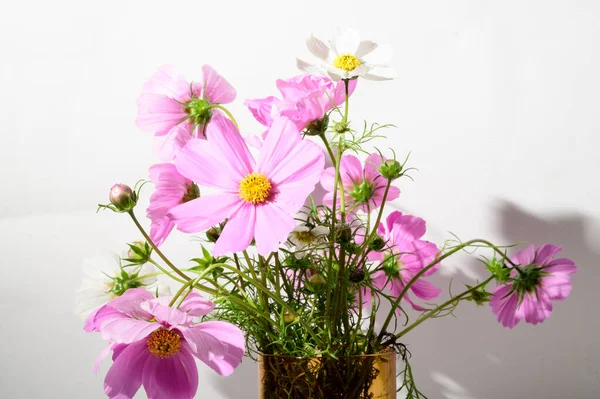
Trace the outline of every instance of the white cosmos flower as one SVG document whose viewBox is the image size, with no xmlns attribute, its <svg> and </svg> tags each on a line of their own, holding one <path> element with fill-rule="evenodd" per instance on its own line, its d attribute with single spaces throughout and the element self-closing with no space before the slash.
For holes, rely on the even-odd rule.
<svg viewBox="0 0 600 399">
<path fill-rule="evenodd" d="M 321 73 L 325 72 L 335 81 L 360 77 L 370 80 L 389 80 L 395 77 L 395 72 L 388 65 L 392 57 L 392 49 L 387 45 L 366 40 L 361 42 L 359 32 L 351 28 L 338 28 L 334 37 L 328 44 L 311 34 L 306 42 L 311 53 L 319 59 L 317 65 L 297 58 L 297 67 L 307 73 Z"/>
<path fill-rule="evenodd" d="M 120 289 L 117 285 L 121 282 L 123 287 L 130 286 L 137 286 L 146 288 L 151 294 L 165 295 L 169 295 L 170 291 L 169 287 L 163 283 L 159 282 L 155 276 L 140 278 L 140 277 L 156 272 L 154 266 L 148 263 L 141 266 L 129 266 L 121 269 L 120 264 L 120 260 L 118 257 L 104 256 L 96 257 L 84 259 L 82 267 L 84 273 L 84 277 L 79 288 L 76 292 L 75 307 L 75 314 L 83 320 L 94 310 L 118 296 L 118 293 L 114 291 Z"/>
<path fill-rule="evenodd" d="M 295 255 L 297 259 L 303 258 L 309 249 L 318 249 L 319 245 L 320 244 L 324 243 L 326 238 L 329 233 L 329 229 L 324 226 L 318 226 L 312 229 L 304 225 L 299 225 L 292 231 L 288 237 L 288 241 L 295 247 Z"/>
</svg>

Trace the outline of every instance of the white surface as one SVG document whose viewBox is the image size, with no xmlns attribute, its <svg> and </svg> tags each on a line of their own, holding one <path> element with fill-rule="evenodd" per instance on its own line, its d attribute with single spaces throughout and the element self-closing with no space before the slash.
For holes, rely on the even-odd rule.
<svg viewBox="0 0 600 399">
<path fill-rule="evenodd" d="M 103 343 L 98 335 L 83 333 L 81 323 L 72 315 L 74 291 L 80 282 L 80 259 L 121 250 L 124 242 L 139 238 L 126 218 L 110 213 L 94 214 L 96 203 L 105 202 L 110 184 L 142 179 L 152 161 L 151 135 L 138 131 L 134 124 L 136 98 L 143 82 L 163 62 L 178 65 L 191 79 L 203 63 L 210 63 L 238 89 L 239 100 L 232 108 L 245 131 L 260 131 L 240 100 L 275 94 L 274 79 L 296 75 L 294 56 L 308 54 L 303 43 L 308 33 L 346 23 L 378 38 L 387 38 L 395 50 L 393 65 L 400 78 L 388 83 L 361 82 L 351 106 L 352 118 L 397 124 L 387 144 L 402 152 L 411 150 L 416 182 L 404 181 L 398 207 L 428 219 L 429 238 L 442 242 L 451 231 L 466 239 L 482 235 L 503 244 L 528 239 L 537 244 L 558 243 L 580 266 L 570 299 L 556 305 L 554 315 L 541 326 L 519 325 L 512 332 L 498 325 L 489 309 L 463 305 L 455 318 L 431 321 L 405 339 L 414 356 L 416 379 L 431 399 L 600 398 L 600 353 L 596 288 L 600 273 L 599 121 L 600 91 L 600 3 L 592 0 L 498 1 L 286 1 L 92 2 L 62 0 L 2 3 L 0 7 L 0 117 L 2 132 L 0 151 L 0 179 L 3 189 L 0 211 L 1 266 L 0 303 L 3 325 L 0 331 L 0 398 L 102 398 L 102 379 L 110 361 L 106 361 L 97 377 L 90 368 Z M 247 361 L 231 378 L 221 378 L 202 367 L 199 398 L 255 398 L 255 366 Z M 442 272 L 464 282 L 482 274 L 473 261 L 463 265 L 454 260 L 445 265 Z M 186 259 L 194 244 L 181 235 L 164 246 L 179 262 Z"/>
</svg>

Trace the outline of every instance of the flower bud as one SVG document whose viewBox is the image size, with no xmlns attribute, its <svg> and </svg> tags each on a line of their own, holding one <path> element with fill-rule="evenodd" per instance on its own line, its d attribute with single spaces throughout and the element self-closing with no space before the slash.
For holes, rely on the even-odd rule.
<svg viewBox="0 0 600 399">
<path fill-rule="evenodd" d="M 394 180 L 402 176 L 403 166 L 396 160 L 391 159 L 383 162 L 380 167 L 379 171 L 380 175 L 388 180 Z"/>
<path fill-rule="evenodd" d="M 358 268 L 353 270 L 349 273 L 349 279 L 351 282 L 358 283 L 363 281 L 365 277 L 365 273 L 363 269 L 362 268 Z"/>
<path fill-rule="evenodd" d="M 370 241 L 368 246 L 370 250 L 379 251 L 384 248 L 385 244 L 385 240 L 381 236 L 377 235 Z"/>
<path fill-rule="evenodd" d="M 339 122 L 335 124 L 335 131 L 340 134 L 345 133 L 347 130 L 348 132 L 348 124 L 346 123 Z"/>
<path fill-rule="evenodd" d="M 290 323 L 296 320 L 296 316 L 295 318 L 294 315 L 287 310 L 285 310 L 284 313 L 284 319 L 285 323 Z"/>
<path fill-rule="evenodd" d="M 123 184 L 116 184 L 111 187 L 109 195 L 109 201 L 118 211 L 122 212 L 126 212 L 134 208 L 136 204 L 137 200 L 137 196 L 135 192 L 128 186 Z"/>
<path fill-rule="evenodd" d="M 321 287 L 319 286 L 323 286 L 326 282 L 325 278 L 319 273 L 315 273 L 310 276 L 308 281 L 311 285 Z"/>
<path fill-rule="evenodd" d="M 219 225 L 214 226 L 205 232 L 207 239 L 210 242 L 216 242 L 219 238 L 226 223 L 226 221 L 219 223 Z"/>
<path fill-rule="evenodd" d="M 127 253 L 128 258 L 133 259 L 141 259 L 142 257 L 140 254 L 140 252 L 145 250 L 145 242 L 141 241 L 136 241 L 131 244 L 127 244 L 131 247 L 130 248 Z"/>
<path fill-rule="evenodd" d="M 350 242 L 352 238 L 352 230 L 350 226 L 346 224 L 343 224 L 337 227 L 336 228 L 336 240 L 337 242 L 342 244 Z"/>
</svg>

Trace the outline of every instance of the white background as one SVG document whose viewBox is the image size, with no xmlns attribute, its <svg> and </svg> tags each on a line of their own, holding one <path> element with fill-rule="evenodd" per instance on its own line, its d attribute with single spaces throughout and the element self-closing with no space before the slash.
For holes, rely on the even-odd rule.
<svg viewBox="0 0 600 399">
<path fill-rule="evenodd" d="M 116 182 L 135 183 L 155 160 L 151 150 L 152 135 L 135 129 L 136 98 L 143 83 L 160 64 L 173 63 L 193 80 L 203 63 L 210 63 L 238 89 L 238 100 L 232 108 L 245 133 L 262 131 L 243 106 L 241 100 L 275 94 L 274 79 L 296 75 L 295 56 L 308 54 L 303 41 L 312 30 L 329 34 L 336 25 L 352 25 L 370 37 L 387 40 L 396 52 L 392 65 L 400 76 L 392 82 L 361 82 L 351 104 L 352 118 L 397 124 L 381 147 L 393 147 L 402 154 L 412 150 L 412 165 L 419 168 L 415 183 L 405 180 L 396 207 L 428 219 L 428 238 L 441 243 L 454 232 L 464 239 L 484 236 L 501 244 L 523 241 L 560 244 L 581 270 L 574 276 L 572 297 L 556 305 L 552 317 L 539 326 L 521 324 L 511 332 L 496 322 L 488 307 L 478 308 L 467 302 L 456 313 L 458 317 L 430 321 L 406 337 L 420 387 L 431 399 L 600 398 L 600 346 L 596 288 L 600 277 L 599 109 L 600 103 L 600 3 L 594 0 L 496 1 L 487 0 L 369 1 L 138 1 L 100 2 L 60 0 L 4 3 L 0 8 L 0 180 L 2 187 L 0 211 L 1 272 L 0 285 L 0 398 L 102 398 L 102 379 L 111 361 L 106 361 L 98 375 L 92 374 L 92 363 L 104 344 L 97 334 L 84 334 L 81 322 L 72 314 L 74 293 L 80 281 L 82 259 L 116 252 L 139 235 L 125 216 L 108 213 L 95 214 L 95 204 L 106 201 L 109 187 Z M 231 378 L 218 377 L 202 365 L 198 398 L 256 398 L 255 364 L 246 360 Z M 485 276 L 476 262 L 456 258 L 443 266 L 441 284 L 454 277 L 454 286 Z M 177 262 L 185 262 L 198 247 L 181 234 L 164 246 Z"/>
</svg>

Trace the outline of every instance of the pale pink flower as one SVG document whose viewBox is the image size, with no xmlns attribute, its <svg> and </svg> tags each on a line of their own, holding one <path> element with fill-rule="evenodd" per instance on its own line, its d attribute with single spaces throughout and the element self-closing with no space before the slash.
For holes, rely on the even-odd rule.
<svg viewBox="0 0 600 399">
<path fill-rule="evenodd" d="M 150 236 L 153 242 L 158 246 L 162 244 L 174 227 L 174 223 L 170 219 L 167 214 L 171 209 L 178 205 L 199 197 L 199 191 L 197 186 L 190 180 L 181 175 L 173 164 L 166 163 L 153 165 L 149 170 L 150 178 L 156 189 L 150 197 L 147 212 L 147 217 L 152 221 L 151 225 Z"/>
<path fill-rule="evenodd" d="M 340 165 L 340 174 L 345 194 L 345 204 L 347 209 L 351 210 L 355 210 L 359 209 L 365 212 L 372 211 L 381 205 L 387 184 L 387 180 L 380 175 L 378 171 L 381 163 L 385 161 L 377 152 L 369 156 L 363 166 L 358 158 L 352 155 L 346 155 L 342 157 Z M 333 200 L 335 168 L 331 167 L 326 169 L 321 178 L 321 184 L 324 189 L 328 191 L 323 198 L 323 203 L 329 207 L 333 206 Z M 386 201 L 390 201 L 398 198 L 400 191 L 397 187 L 391 186 L 388 193 Z M 340 207 L 340 200 L 341 192 L 338 190 L 337 206 Z"/>
<path fill-rule="evenodd" d="M 177 206 L 168 213 L 180 230 L 191 233 L 202 231 L 228 218 L 227 222 L 212 252 L 217 256 L 229 252 L 236 252 L 246 249 L 254 237 L 258 252 L 263 255 L 277 250 L 280 242 L 284 242 L 296 225 L 293 215 L 301 208 L 322 174 L 325 162 L 323 150 L 312 142 L 302 140 L 296 127 L 287 119 L 279 118 L 273 122 L 257 160 L 251 155 L 247 145 L 232 122 L 220 115 L 215 115 L 208 127 L 207 140 L 191 140 L 175 159 L 175 165 L 181 174 L 201 185 L 219 190 L 219 194 L 207 195 Z"/>
<path fill-rule="evenodd" d="M 305 129 L 311 122 L 320 121 L 324 115 L 336 106 L 341 105 L 345 100 L 345 86 L 343 82 L 333 83 L 328 77 L 315 75 L 299 75 L 287 80 L 277 80 L 276 85 L 281 93 L 282 100 L 272 96 L 262 99 L 246 100 L 245 104 L 260 123 L 268 127 L 272 124 L 273 120 L 281 116 L 287 117 L 295 124 L 299 131 Z M 356 86 L 356 80 L 349 81 L 349 96 L 353 92 Z"/>
<path fill-rule="evenodd" d="M 199 80 L 190 84 L 172 65 L 166 65 L 159 68 L 157 72 L 146 82 L 137 101 L 138 109 L 136 124 L 142 130 L 155 133 L 157 137 L 156 146 L 159 157 L 164 161 L 171 161 L 179 150 L 192 138 L 204 138 L 204 130 L 213 113 L 217 112 L 211 105 L 231 103 L 235 98 L 236 93 L 234 88 L 209 65 L 204 65 Z"/>
<path fill-rule="evenodd" d="M 490 303 L 493 312 L 503 326 L 512 328 L 521 320 L 535 325 L 542 322 L 552 314 L 552 301 L 565 300 L 571 291 L 571 278 L 570 274 L 575 273 L 577 269 L 573 261 L 565 258 L 553 259 L 562 249 L 557 246 L 547 244 L 535 249 L 534 245 L 530 245 L 511 259 L 514 264 L 518 265 L 523 274 L 514 269 L 511 273 L 512 278 L 508 283 L 498 285 L 493 292 Z"/>
<path fill-rule="evenodd" d="M 149 399 L 194 399 L 198 385 L 198 372 L 194 357 L 199 359 L 221 375 L 230 375 L 239 364 L 244 353 L 245 342 L 243 334 L 235 325 L 220 321 L 194 322 L 198 317 L 206 315 L 214 309 L 215 304 L 196 293 L 190 293 L 178 308 L 167 306 L 173 297 L 155 297 L 143 289 L 138 288 L 128 290 L 121 296 L 111 301 L 87 319 L 86 331 L 99 331 L 104 339 L 110 342 L 109 350 L 113 350 L 113 363 L 105 378 L 104 389 L 109 398 L 120 399 L 132 399 L 142 384 Z M 97 363 L 108 354 L 108 350 L 102 352 Z"/>
<path fill-rule="evenodd" d="M 393 297 L 398 297 L 407 284 L 423 269 L 435 260 L 440 251 L 435 244 L 421 239 L 426 231 L 426 224 L 424 220 L 418 217 L 403 214 L 398 211 L 394 211 L 386 218 L 386 226 L 380 224 L 378 232 L 386 242 L 386 247 L 380 252 L 373 251 L 369 255 L 369 260 L 376 261 L 381 269 L 373 273 L 371 277 L 374 287 L 386 291 Z M 431 300 L 435 298 L 441 293 L 440 289 L 422 278 L 418 278 L 408 289 L 422 300 Z M 423 310 L 423 308 L 413 302 L 407 291 L 403 297 L 415 310 Z M 370 307 L 371 295 L 366 289 L 363 293 L 363 303 Z M 423 274 L 422 277 L 432 276 L 437 270 L 440 264 L 436 265 Z"/>
</svg>

